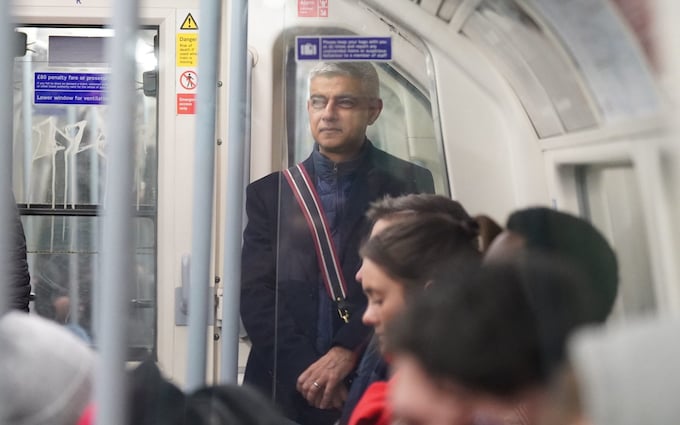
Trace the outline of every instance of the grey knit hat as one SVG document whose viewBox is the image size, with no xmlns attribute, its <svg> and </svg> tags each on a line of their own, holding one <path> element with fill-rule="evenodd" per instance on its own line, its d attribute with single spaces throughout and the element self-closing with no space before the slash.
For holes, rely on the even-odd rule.
<svg viewBox="0 0 680 425">
<path fill-rule="evenodd" d="M 58 324 L 39 317 L 18 312 L 10 312 L 0 318 L 0 425 L 74 425 L 90 401 L 93 382 L 94 354 L 90 348 L 70 332 Z"/>
</svg>

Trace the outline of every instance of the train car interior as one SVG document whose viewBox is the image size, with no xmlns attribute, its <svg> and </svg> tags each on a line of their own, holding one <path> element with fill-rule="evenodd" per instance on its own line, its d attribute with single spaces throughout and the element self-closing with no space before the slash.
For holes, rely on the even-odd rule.
<svg viewBox="0 0 680 425">
<path fill-rule="evenodd" d="M 471 215 L 486 214 L 502 225 L 513 210 L 538 205 L 572 213 L 591 222 L 615 249 L 619 264 L 619 294 L 608 324 L 624 323 L 637 317 L 678 314 L 680 307 L 680 146 L 676 126 L 680 93 L 680 32 L 676 23 L 680 8 L 673 0 L 302 0 L 200 1 L 25 0 L 11 5 L 12 30 L 25 36 L 25 49 L 13 58 L 11 107 L 11 183 L 24 227 L 33 295 L 31 313 L 79 327 L 95 347 L 103 351 L 109 299 L 101 269 L 112 248 L 104 245 L 106 205 L 116 197 L 115 181 L 126 183 L 133 204 L 126 223 L 132 229 L 129 249 L 121 249 L 132 269 L 106 280 L 122 288 L 117 346 L 129 368 L 150 356 L 168 378 L 183 388 L 196 388 L 204 383 L 241 382 L 251 344 L 238 312 L 240 249 L 245 222 L 245 185 L 304 160 L 315 146 L 308 119 L 309 71 L 317 63 L 302 56 L 298 40 L 387 40 L 389 56 L 355 59 L 372 63 L 379 74 L 383 111 L 366 135 L 377 148 L 431 170 L 436 193 L 460 201 Z M 136 21 L 127 45 L 129 62 L 115 69 L 115 38 L 123 31 L 114 18 L 124 3 Z M 134 94 L 120 116 L 113 113 L 117 94 L 111 90 L 117 71 L 134 67 Z M 126 136 L 131 137 L 126 168 L 118 168 L 110 150 Z"/>
</svg>

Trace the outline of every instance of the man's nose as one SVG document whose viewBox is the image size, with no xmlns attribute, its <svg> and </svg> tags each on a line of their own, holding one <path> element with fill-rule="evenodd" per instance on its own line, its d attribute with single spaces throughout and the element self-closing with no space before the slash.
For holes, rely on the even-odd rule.
<svg viewBox="0 0 680 425">
<path fill-rule="evenodd" d="M 337 118 L 337 108 L 334 101 L 333 102 L 332 100 L 328 102 L 323 110 L 322 119 L 327 120 L 336 120 Z"/>
</svg>

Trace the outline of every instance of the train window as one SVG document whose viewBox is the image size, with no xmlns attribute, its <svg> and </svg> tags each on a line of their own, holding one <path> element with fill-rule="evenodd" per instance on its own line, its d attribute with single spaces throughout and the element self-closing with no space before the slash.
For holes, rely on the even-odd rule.
<svg viewBox="0 0 680 425">
<path fill-rule="evenodd" d="M 436 192 L 448 195 L 449 190 L 442 144 L 436 136 L 432 107 L 429 97 L 416 87 L 390 63 L 374 63 L 380 79 L 380 93 L 383 100 L 383 109 L 377 121 L 367 129 L 367 136 L 375 146 L 401 158 L 428 168 L 433 174 Z M 316 62 L 295 62 L 295 50 L 291 47 L 288 54 L 286 91 L 288 100 L 295 104 L 288 108 L 287 118 L 288 140 L 288 166 L 303 160 L 308 156 L 312 149 L 314 141 L 310 132 L 307 110 L 307 100 L 309 96 L 308 73 Z"/>
<path fill-rule="evenodd" d="M 18 29 L 28 34 L 28 53 L 15 61 L 14 74 L 13 185 L 26 233 L 29 266 L 35 298 L 31 311 L 69 325 L 97 344 L 93 323 L 97 318 L 97 275 L 100 247 L 96 238 L 102 221 L 99 215 L 106 196 L 107 181 L 116 177 L 107 171 L 107 137 L 116 126 L 107 119 L 108 109 L 105 98 L 108 69 L 102 50 L 113 30 L 102 28 L 24 27 Z M 141 359 L 155 350 L 156 286 L 157 99 L 144 94 L 142 87 L 142 72 L 156 69 L 155 29 L 139 30 L 137 49 L 139 90 L 137 95 L 136 148 L 134 155 L 135 228 L 136 278 L 135 282 L 120 282 L 130 287 L 129 344 L 129 360 Z"/>
<path fill-rule="evenodd" d="M 562 0 L 542 0 L 531 4 L 550 22 L 555 34 L 567 48 L 569 54 L 586 83 L 603 121 L 612 122 L 657 113 L 661 106 L 656 85 L 641 48 L 631 32 L 622 21 L 622 15 L 613 10 L 612 2 L 604 0 L 575 0 L 566 2 Z"/>
<path fill-rule="evenodd" d="M 433 15 L 446 22 L 450 22 L 455 12 L 462 2 L 462 0 L 410 0 L 417 4 L 424 10 Z"/>
<path fill-rule="evenodd" d="M 501 69 L 512 87 L 517 93 L 539 137 L 543 138 L 594 127 L 598 121 L 596 111 L 591 104 L 583 85 L 569 57 L 554 40 L 546 28 L 515 1 L 502 2 L 494 0 L 484 0 L 461 28 L 462 33 L 473 41 Z"/>
<path fill-rule="evenodd" d="M 619 295 L 614 310 L 614 318 L 634 316 L 655 311 L 657 307 L 649 253 L 647 247 L 647 230 L 645 225 L 639 188 L 634 167 L 628 163 L 608 165 L 590 165 L 576 167 L 577 190 L 580 210 L 588 219 L 606 235 L 616 250 L 619 268 Z"/>
</svg>

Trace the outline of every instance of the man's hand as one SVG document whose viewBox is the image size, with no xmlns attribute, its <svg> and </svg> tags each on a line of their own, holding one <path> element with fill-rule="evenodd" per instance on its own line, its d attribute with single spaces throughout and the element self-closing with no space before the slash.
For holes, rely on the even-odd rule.
<svg viewBox="0 0 680 425">
<path fill-rule="evenodd" d="M 347 349 L 337 346 L 330 349 L 327 353 L 314 363 L 307 368 L 299 377 L 297 381 L 297 389 L 302 395 L 312 406 L 323 409 L 336 408 L 340 408 L 346 399 L 347 393 L 343 380 L 352 370 L 356 361 L 356 357 L 355 353 Z"/>
</svg>

